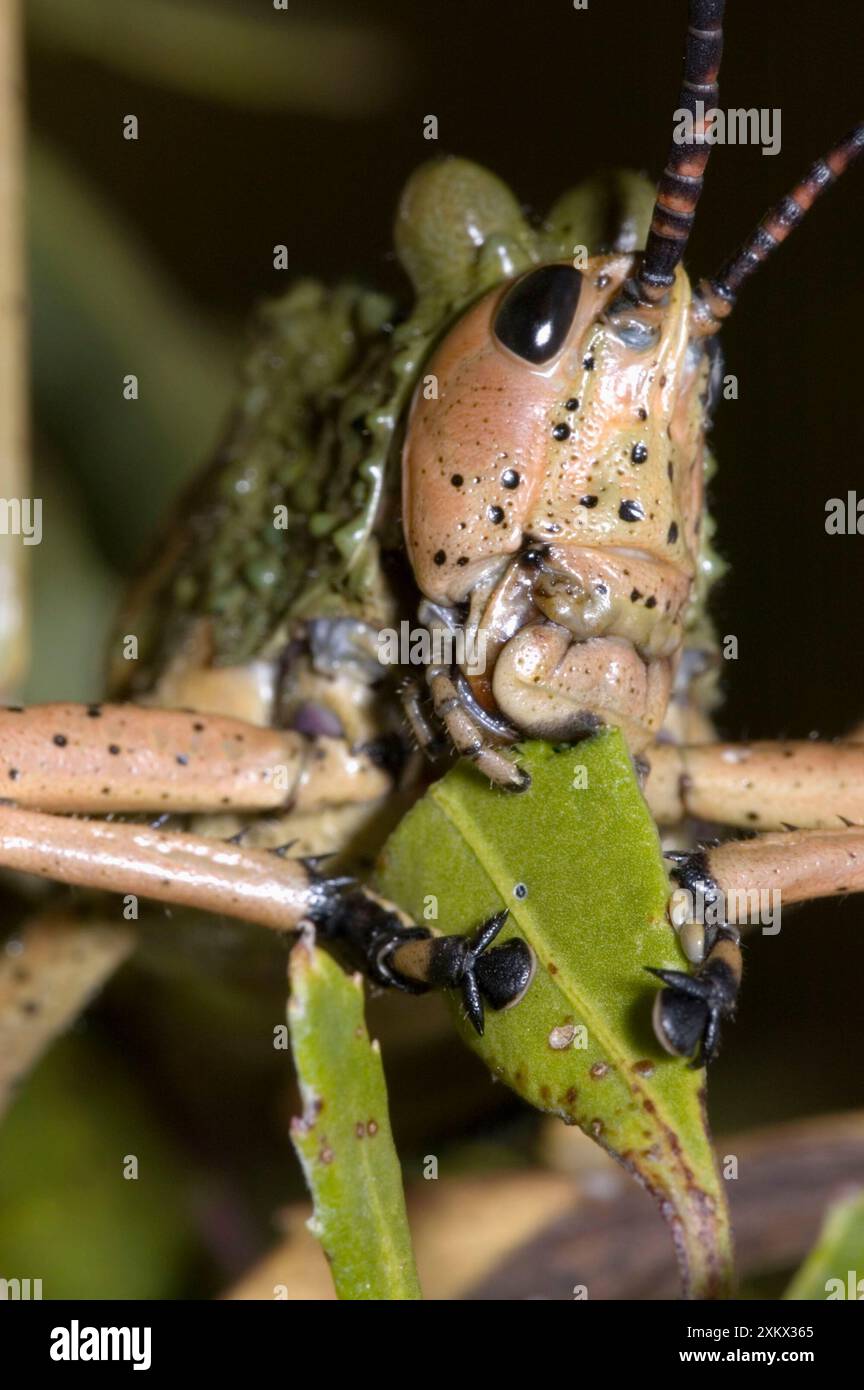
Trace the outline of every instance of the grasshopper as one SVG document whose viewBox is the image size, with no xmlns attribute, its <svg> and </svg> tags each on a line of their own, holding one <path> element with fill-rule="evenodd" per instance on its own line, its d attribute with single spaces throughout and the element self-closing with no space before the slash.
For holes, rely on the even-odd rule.
<svg viewBox="0 0 864 1390">
<path fill-rule="evenodd" d="M 710 907 L 769 883 L 788 902 L 864 889 L 864 742 L 717 744 L 711 724 L 718 656 L 705 605 L 717 568 L 703 494 L 713 464 L 705 441 L 722 371 L 716 336 L 748 279 L 863 148 L 864 126 L 858 126 L 819 161 L 712 277 L 691 284 L 682 263 L 710 152 L 705 122 L 718 97 L 724 0 L 691 0 L 679 109 L 691 113 L 690 136 L 673 144 L 655 194 L 635 174 L 599 178 L 565 193 L 536 229 L 498 178 L 460 158 L 424 165 L 407 183 L 396 214 L 395 247 L 416 293 L 410 313 L 371 291 L 303 282 L 265 308 L 236 409 L 213 463 L 182 505 L 166 545 L 132 593 L 118 621 L 105 704 L 41 706 L 0 712 L 0 863 L 63 882 L 151 897 L 292 930 L 307 920 L 375 983 L 408 991 L 459 990 L 470 1022 L 482 1033 L 484 1007 L 513 1008 L 532 984 L 533 954 L 519 937 L 496 943 L 503 913 L 466 935 L 432 933 L 343 873 L 324 873 L 322 856 L 337 852 L 348 867 L 382 842 L 388 819 L 423 791 L 433 765 L 463 755 L 505 796 L 525 788 L 517 744 L 528 736 L 571 745 L 610 724 L 625 734 L 657 824 L 672 827 L 689 817 L 760 834 L 674 855 L 672 877 Z M 739 928 L 722 910 L 678 924 L 694 972 L 659 971 L 654 1030 L 665 1049 L 702 1065 L 716 1055 L 721 1021 L 734 1013 L 741 973 Z M 382 663 L 381 636 L 405 627 L 422 638 L 422 681 L 411 674 L 411 657 Z M 158 818 L 154 825 L 107 820 L 120 812 Z"/>
</svg>

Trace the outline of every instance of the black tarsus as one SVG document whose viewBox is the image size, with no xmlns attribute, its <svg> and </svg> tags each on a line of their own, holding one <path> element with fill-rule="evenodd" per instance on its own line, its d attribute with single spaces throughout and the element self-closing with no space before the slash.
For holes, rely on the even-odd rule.
<svg viewBox="0 0 864 1390">
<path fill-rule="evenodd" d="M 459 990 L 468 1019 L 480 1036 L 484 1030 L 484 1000 L 497 1011 L 517 1001 L 528 987 L 533 971 L 533 955 L 525 942 L 516 937 L 490 950 L 508 915 L 507 908 L 492 915 L 471 935 L 435 935 L 426 927 L 406 927 L 398 915 L 350 880 L 319 880 L 317 904 L 309 915 L 324 942 L 333 947 L 349 967 L 360 971 L 378 985 L 418 995 L 437 988 Z M 396 953 L 410 942 L 429 942 L 428 960 L 423 978 L 399 972 Z M 352 892 L 341 892 L 343 882 L 352 884 Z"/>
<path fill-rule="evenodd" d="M 707 1066 L 718 1054 L 722 1021 L 734 1018 L 740 980 L 724 959 L 714 955 L 713 949 L 693 976 L 681 971 L 647 967 L 648 972 L 658 978 L 665 986 L 658 997 L 655 1016 L 655 1023 L 661 1043 L 675 1055 L 692 1057 L 691 1067 L 697 1069 Z M 727 926 L 718 928 L 714 947 L 724 942 L 737 946 L 740 938 L 736 930 Z"/>
</svg>

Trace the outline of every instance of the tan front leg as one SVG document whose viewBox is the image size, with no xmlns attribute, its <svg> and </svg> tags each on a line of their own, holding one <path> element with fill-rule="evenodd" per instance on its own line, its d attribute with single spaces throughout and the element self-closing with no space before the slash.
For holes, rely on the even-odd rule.
<svg viewBox="0 0 864 1390">
<path fill-rule="evenodd" d="M 311 739 L 294 731 L 265 728 L 227 717 L 122 704 L 46 704 L 23 709 L 0 709 L 0 795 L 20 805 L 47 811 L 92 813 L 127 812 L 213 813 L 290 810 L 305 814 L 325 808 L 375 800 L 391 790 L 391 778 L 363 752 L 355 752 L 340 738 Z"/>
<path fill-rule="evenodd" d="M 744 829 L 777 830 L 796 828 L 833 830 L 864 823 L 864 744 L 852 742 L 834 743 L 807 741 L 769 741 L 744 744 L 719 743 L 685 746 L 657 743 L 646 755 L 651 767 L 644 789 L 650 809 L 660 825 L 675 825 L 687 816 Z"/>
<path fill-rule="evenodd" d="M 676 876 L 686 888 L 688 876 L 695 872 L 734 909 L 739 924 L 758 919 L 766 892 L 777 896 L 778 904 L 788 905 L 817 898 L 864 891 L 864 827 L 833 831 L 794 831 L 761 835 L 751 840 L 733 841 L 700 851 L 686 860 L 687 868 L 676 870 Z"/>
</svg>

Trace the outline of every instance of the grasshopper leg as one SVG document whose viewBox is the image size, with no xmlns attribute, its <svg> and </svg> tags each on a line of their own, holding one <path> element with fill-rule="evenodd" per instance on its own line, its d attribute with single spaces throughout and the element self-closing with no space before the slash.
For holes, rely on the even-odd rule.
<svg viewBox="0 0 864 1390">
<path fill-rule="evenodd" d="M 698 963 L 694 974 L 649 968 L 664 984 L 655 1004 L 654 1023 L 656 1036 L 667 1051 L 686 1056 L 697 1054 L 694 1065 L 703 1066 L 716 1055 L 721 1022 L 734 1014 L 742 970 L 739 927 L 759 920 L 768 908 L 775 925 L 780 907 L 817 898 L 864 891 L 864 829 L 855 827 L 840 830 L 799 830 L 765 834 L 749 840 L 733 841 L 692 852 L 673 852 L 673 878 L 701 904 L 706 924 L 701 929 L 703 949 L 693 954 Z"/>
<path fill-rule="evenodd" d="M 519 1003 L 531 981 L 534 965 L 531 949 L 519 938 L 493 946 L 507 912 L 488 919 L 474 936 L 440 935 L 412 923 L 396 907 L 348 879 L 322 878 L 316 864 L 184 833 L 138 825 L 72 818 L 5 805 L 0 806 L 0 865 L 78 886 L 141 896 L 253 922 L 280 931 L 292 931 L 311 920 L 324 941 L 377 984 L 419 994 L 436 988 L 460 991 L 471 1023 L 480 1034 L 483 1030 L 483 999 L 497 1010 Z"/>
<path fill-rule="evenodd" d="M 656 744 L 647 755 L 650 767 L 644 791 L 653 815 L 660 825 L 673 825 L 688 817 L 743 829 L 766 831 L 802 828 L 817 830 L 841 829 L 852 824 L 864 824 L 864 743 L 850 740 L 844 742 L 770 741 L 739 744 L 714 743 L 690 745 Z"/>
</svg>

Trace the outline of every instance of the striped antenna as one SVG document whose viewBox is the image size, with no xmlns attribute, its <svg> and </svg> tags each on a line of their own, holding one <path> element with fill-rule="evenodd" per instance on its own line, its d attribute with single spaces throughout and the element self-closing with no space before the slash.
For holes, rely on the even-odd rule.
<svg viewBox="0 0 864 1390">
<path fill-rule="evenodd" d="M 864 122 L 851 131 L 821 159 L 815 163 L 801 182 L 768 212 L 745 242 L 722 266 L 714 276 L 701 282 L 698 293 L 702 303 L 696 307 L 696 317 L 709 329 L 706 312 L 715 323 L 731 312 L 741 287 L 802 220 L 815 202 L 845 171 L 864 149 Z"/>
<path fill-rule="evenodd" d="M 684 67 L 677 109 L 689 111 L 692 122 L 692 139 L 683 143 L 672 143 L 657 193 L 649 236 L 634 286 L 639 302 L 650 306 L 662 299 L 674 281 L 674 272 L 684 253 L 693 223 L 711 147 L 703 141 L 706 114 L 716 105 L 718 94 L 717 78 L 722 54 L 725 0 L 690 0 Z"/>
</svg>

